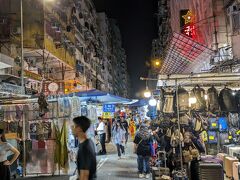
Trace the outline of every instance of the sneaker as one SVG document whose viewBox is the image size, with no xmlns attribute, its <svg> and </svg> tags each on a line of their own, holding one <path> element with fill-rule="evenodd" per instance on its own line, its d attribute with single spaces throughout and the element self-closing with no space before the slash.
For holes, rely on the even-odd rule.
<svg viewBox="0 0 240 180">
<path fill-rule="evenodd" d="M 144 178 L 144 174 L 139 174 L 139 178 Z"/>
<path fill-rule="evenodd" d="M 150 174 L 146 174 L 145 178 L 148 179 L 150 178 Z"/>
<path fill-rule="evenodd" d="M 118 157 L 118 160 L 122 159 L 120 158 L 122 157 Z"/>
</svg>

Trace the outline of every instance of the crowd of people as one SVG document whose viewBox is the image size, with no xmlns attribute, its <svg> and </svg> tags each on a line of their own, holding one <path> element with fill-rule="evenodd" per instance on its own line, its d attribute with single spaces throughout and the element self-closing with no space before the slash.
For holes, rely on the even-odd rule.
<svg viewBox="0 0 240 180">
<path fill-rule="evenodd" d="M 158 129 L 152 130 L 151 126 L 149 121 L 145 119 L 144 121 L 140 120 L 136 121 L 132 117 L 128 118 L 120 117 L 111 121 L 107 120 L 103 120 L 103 119 L 99 117 L 99 123 L 96 129 L 96 134 L 100 138 L 101 150 L 97 153 L 100 155 L 106 155 L 106 147 L 105 143 L 111 140 L 116 146 L 118 158 L 119 160 L 125 153 L 125 147 L 128 141 L 128 137 L 130 137 L 134 144 L 134 151 L 137 155 L 137 162 L 138 166 L 139 178 L 145 178 L 143 177 L 150 178 L 150 159 L 153 153 L 153 149 L 151 149 L 151 145 L 153 142 L 153 138 L 157 138 L 160 143 L 161 139 L 157 136 L 158 132 Z"/>
</svg>

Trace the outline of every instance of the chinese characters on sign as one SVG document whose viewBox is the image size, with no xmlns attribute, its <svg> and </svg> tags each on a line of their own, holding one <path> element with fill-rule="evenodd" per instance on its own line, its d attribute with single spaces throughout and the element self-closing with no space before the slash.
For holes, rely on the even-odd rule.
<svg viewBox="0 0 240 180">
<path fill-rule="evenodd" d="M 180 13 L 180 23 L 181 33 L 182 33 L 187 36 L 191 38 L 195 39 L 196 35 L 196 29 L 194 23 L 194 17 L 191 11 L 189 10 L 181 10 Z"/>
</svg>

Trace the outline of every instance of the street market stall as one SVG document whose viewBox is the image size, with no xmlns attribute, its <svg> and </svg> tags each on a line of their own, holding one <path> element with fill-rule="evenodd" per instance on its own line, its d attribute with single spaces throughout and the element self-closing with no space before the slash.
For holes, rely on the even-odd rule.
<svg viewBox="0 0 240 180">
<path fill-rule="evenodd" d="M 203 175 L 205 173 L 201 163 L 208 161 L 213 162 L 212 167 L 216 169 L 208 173 L 218 174 L 218 179 L 223 179 L 223 167 L 218 165 L 218 163 L 222 163 L 219 153 L 223 152 L 233 157 L 234 153 L 240 152 L 240 147 L 237 145 L 240 144 L 238 132 L 239 132 L 240 92 L 240 73 L 205 73 L 193 74 L 159 75 L 158 82 L 158 87 L 163 95 L 159 97 L 160 108 L 161 112 L 160 117 L 160 127 L 165 137 L 167 144 L 170 143 L 165 148 L 168 154 L 168 166 L 173 174 L 173 176 L 180 176 L 184 177 L 188 175 L 190 178 L 190 174 L 196 178 L 200 175 L 192 169 L 199 168 Z M 231 177 L 232 169 L 227 169 L 224 166 L 227 176 Z M 232 151 L 229 147 L 229 144 L 234 147 Z M 189 164 L 191 164 L 191 169 L 187 168 Z M 202 156 L 205 154 L 214 156 Z"/>
</svg>

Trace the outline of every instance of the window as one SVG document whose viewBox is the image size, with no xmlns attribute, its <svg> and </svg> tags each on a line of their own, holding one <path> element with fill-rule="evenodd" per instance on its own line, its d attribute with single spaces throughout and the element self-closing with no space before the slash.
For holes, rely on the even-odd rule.
<svg viewBox="0 0 240 180">
<path fill-rule="evenodd" d="M 240 13 L 235 13 L 237 14 L 233 14 L 232 17 L 232 23 L 233 33 L 235 33 L 240 30 Z"/>
</svg>

